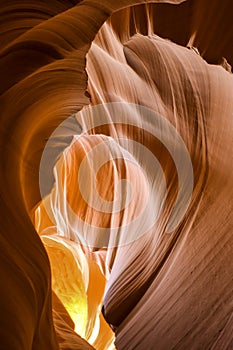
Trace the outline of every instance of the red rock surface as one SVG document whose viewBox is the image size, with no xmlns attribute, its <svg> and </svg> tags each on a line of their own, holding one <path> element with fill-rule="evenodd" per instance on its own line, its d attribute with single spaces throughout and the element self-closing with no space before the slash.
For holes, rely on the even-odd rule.
<svg viewBox="0 0 233 350">
<path fill-rule="evenodd" d="M 9 350 L 94 349 L 151 350 L 194 349 L 233 350 L 233 279 L 233 235 L 232 193 L 233 171 L 233 80 L 231 70 L 233 62 L 233 47 L 232 2 L 228 0 L 146 1 L 134 0 L 34 1 L 3 0 L 0 5 L 1 49 L 0 68 L 1 75 L 0 182 L 1 186 L 0 265 L 1 277 L 0 300 L 0 349 Z M 180 189 L 177 162 L 181 165 L 184 189 L 192 182 L 176 134 L 180 135 L 187 148 L 193 171 L 193 192 L 182 216 L 178 210 L 173 213 Z M 159 173 L 151 172 L 145 153 L 140 153 L 138 143 L 159 161 L 164 177 L 167 191 L 163 191 L 163 180 Z M 44 170 L 47 183 L 41 198 L 41 158 L 47 142 L 49 158 L 45 158 L 49 168 Z M 131 106 L 143 106 L 162 118 L 150 124 L 142 109 Z M 53 132 L 66 119 L 69 123 L 48 147 L 47 141 Z M 107 119 L 108 124 L 97 125 L 98 108 Z M 157 211 L 160 217 L 144 232 L 146 225 Z M 132 145 L 132 153 L 125 150 L 122 136 Z M 115 104 L 126 107 L 116 120 L 114 114 L 118 108 Z M 137 217 L 141 218 L 132 231 L 126 227 Z M 128 195 L 125 179 L 132 184 L 132 196 Z M 95 172 L 95 167 L 105 156 L 109 159 Z M 168 224 L 177 220 L 179 224 L 167 233 Z M 93 159 L 87 157 L 92 150 L 96 152 Z M 185 189 L 181 209 L 185 207 Z M 80 169 L 82 185 L 78 182 Z"/>
</svg>

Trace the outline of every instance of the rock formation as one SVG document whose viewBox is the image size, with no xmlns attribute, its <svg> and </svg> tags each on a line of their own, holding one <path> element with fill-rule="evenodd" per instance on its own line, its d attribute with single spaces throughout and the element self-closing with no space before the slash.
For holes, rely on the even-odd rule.
<svg viewBox="0 0 233 350">
<path fill-rule="evenodd" d="M 233 62 L 233 47 L 232 2 L 228 0 L 188 0 L 184 1 L 100 0 L 4 1 L 0 4 L 1 24 L 0 68 L 1 74 L 0 182 L 1 186 L 0 264 L 1 278 L 0 301 L 0 349 L 13 350 L 98 349 L 143 350 L 194 349 L 233 350 L 233 261 L 232 257 L 233 241 L 233 175 L 233 80 L 231 70 Z"/>
</svg>

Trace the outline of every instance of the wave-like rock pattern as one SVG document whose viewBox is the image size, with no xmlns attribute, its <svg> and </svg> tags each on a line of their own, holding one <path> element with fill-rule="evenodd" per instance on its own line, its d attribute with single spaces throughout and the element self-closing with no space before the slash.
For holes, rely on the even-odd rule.
<svg viewBox="0 0 233 350">
<path fill-rule="evenodd" d="M 0 260 L 2 285 L 0 295 L 1 349 L 112 349 L 115 334 L 115 348 L 120 349 L 196 349 L 229 350 L 233 348 L 232 294 L 233 290 L 232 277 L 233 220 L 232 209 L 233 83 L 231 69 L 233 62 L 231 11 L 231 0 L 209 2 L 200 0 L 174 1 L 135 1 L 41 1 L 25 1 L 21 4 L 13 0 L 1 2 L 1 53 L 0 68 L 2 80 L 0 101 L 1 109 L 0 149 L 1 211 Z M 193 169 L 193 189 L 191 199 L 184 216 L 170 234 L 166 232 L 179 191 L 179 175 L 170 149 L 181 155 L 178 142 L 164 125 L 163 118 L 176 129 L 187 147 Z M 49 150 L 51 164 L 56 164 L 53 177 L 50 169 L 47 173 L 48 182 L 42 202 L 39 187 L 40 162 L 47 140 L 59 124 L 72 115 L 72 119 L 65 131 L 53 140 Z M 162 189 L 162 178 L 143 168 L 144 160 L 133 146 L 132 153 L 125 151 L 122 137 L 141 145 L 157 158 L 165 177 L 166 191 Z M 97 190 L 94 194 L 90 179 L 94 163 L 83 161 L 92 149 L 97 149 L 94 160 L 101 160 L 104 155 L 110 156 L 109 161 L 99 169 L 95 184 Z M 125 244 L 128 223 L 134 220 L 148 203 L 150 197 L 153 203 L 135 230 L 128 232 L 129 241 Z M 147 120 L 142 110 L 128 106 L 144 106 L 161 118 L 161 124 L 150 124 L 150 131 L 146 127 Z M 104 106 L 108 123 L 104 125 L 91 125 L 96 117 L 95 105 Z M 119 184 L 123 178 L 130 181 L 133 189 L 131 204 L 127 205 L 127 193 Z M 124 115 L 114 120 L 115 103 L 126 106 L 127 117 L 131 122 L 126 125 Z M 149 221 L 157 209 L 160 215 L 157 221 L 144 233 L 144 221 Z M 153 133 L 159 125 L 166 134 L 166 146 Z M 81 190 L 76 181 L 82 165 L 84 169 Z M 104 240 L 91 227 L 105 230 Z M 122 206 L 115 211 L 113 207 L 120 197 Z M 123 238 L 112 235 L 116 227 Z M 97 145 L 105 143 L 103 150 L 98 153 Z M 102 203 L 103 207 L 93 208 L 88 201 L 97 206 Z M 186 172 L 184 186 L 189 183 Z"/>
</svg>

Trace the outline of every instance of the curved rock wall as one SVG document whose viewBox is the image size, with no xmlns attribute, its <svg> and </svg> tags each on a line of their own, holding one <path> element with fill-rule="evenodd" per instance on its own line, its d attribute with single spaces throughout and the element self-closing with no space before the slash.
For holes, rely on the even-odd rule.
<svg viewBox="0 0 233 350">
<path fill-rule="evenodd" d="M 232 272 L 233 223 L 232 210 L 233 83 L 231 69 L 233 62 L 232 36 L 233 28 L 231 21 L 232 5 L 230 0 L 208 2 L 198 0 L 176 1 L 87 1 L 9 1 L 1 2 L 1 97 L 0 159 L 1 201 L 0 269 L 2 285 L 0 291 L 0 329 L 2 349 L 101 349 L 195 349 L 229 350 L 233 348 L 232 329 Z"/>
</svg>

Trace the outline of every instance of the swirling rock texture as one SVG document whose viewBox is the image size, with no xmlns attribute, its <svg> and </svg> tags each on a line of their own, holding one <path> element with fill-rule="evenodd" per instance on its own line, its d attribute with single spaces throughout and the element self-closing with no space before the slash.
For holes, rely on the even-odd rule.
<svg viewBox="0 0 233 350">
<path fill-rule="evenodd" d="M 136 0 L 32 1 L 3 0 L 0 5 L 1 17 L 1 95 L 0 160 L 1 206 L 0 265 L 1 277 L 0 300 L 0 348 L 5 350 L 98 349 L 162 349 L 233 350 L 233 261 L 232 257 L 233 239 L 232 189 L 233 171 L 233 80 L 231 72 L 233 61 L 232 0 L 146 1 Z M 189 172 L 179 139 L 179 134 L 189 155 L 193 171 Z M 161 165 L 156 172 L 150 162 L 153 157 Z M 192 183 L 191 199 L 186 201 L 187 188 Z M 52 133 L 65 120 L 67 124 L 51 137 Z M 181 188 L 177 162 L 183 171 Z M 41 173 L 46 183 L 40 194 Z M 174 211 L 181 190 L 181 205 Z M 147 115 L 154 112 L 148 123 Z M 137 222 L 131 230 L 130 222 Z M 166 229 L 172 221 L 170 232 Z"/>
</svg>

